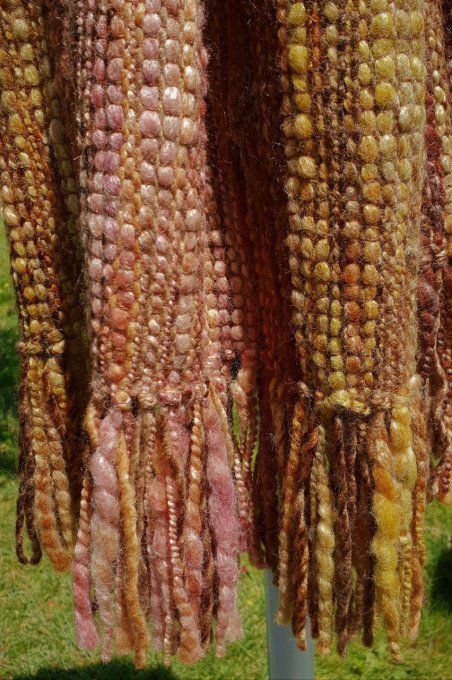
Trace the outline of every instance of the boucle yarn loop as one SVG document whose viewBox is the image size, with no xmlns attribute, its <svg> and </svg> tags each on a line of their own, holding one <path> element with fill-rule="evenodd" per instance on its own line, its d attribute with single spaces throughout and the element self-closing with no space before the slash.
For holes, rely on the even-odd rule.
<svg viewBox="0 0 452 680">
<path fill-rule="evenodd" d="M 0 170 L 3 217 L 9 242 L 20 329 L 19 450 L 16 549 L 20 562 L 37 564 L 45 551 L 57 571 L 72 569 L 76 637 L 81 647 L 98 648 L 105 663 L 116 653 L 133 653 L 137 667 L 145 666 L 147 648 L 195 664 L 214 643 L 218 657 L 243 634 L 237 595 L 240 555 L 247 552 L 253 566 L 270 568 L 281 594 L 277 622 L 290 623 L 299 648 L 305 650 L 307 617 L 319 654 L 331 651 L 334 641 L 341 656 L 359 633 L 366 647 L 372 645 L 377 622 L 384 625 L 393 661 L 402 659 L 403 640 L 417 637 L 424 595 L 424 511 L 429 499 L 451 502 L 451 392 L 450 235 L 452 226 L 451 47 L 448 6 L 438 0 L 262 0 L 259 4 L 242 0 L 0 0 Z"/>
</svg>

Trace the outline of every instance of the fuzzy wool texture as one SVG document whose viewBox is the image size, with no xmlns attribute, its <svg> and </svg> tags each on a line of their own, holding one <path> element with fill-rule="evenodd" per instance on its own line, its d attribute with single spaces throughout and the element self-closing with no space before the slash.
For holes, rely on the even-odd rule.
<svg viewBox="0 0 452 680">
<path fill-rule="evenodd" d="M 214 644 L 218 657 L 243 634 L 237 595 L 240 555 L 247 552 L 253 565 L 270 568 L 281 595 L 277 621 L 291 624 L 299 648 L 305 649 L 307 615 L 319 654 L 329 653 L 334 643 L 342 656 L 355 635 L 370 647 L 377 624 L 384 626 L 393 662 L 402 660 L 404 638 L 416 639 L 423 600 L 424 510 L 432 497 L 451 503 L 452 276 L 450 267 L 452 220 L 451 28 L 449 3 L 438 0 L 261 0 L 0 0 L 0 160 L 2 213 L 8 234 L 21 333 L 20 442 L 16 540 L 18 560 L 35 565 L 45 551 L 57 571 L 72 569 L 76 637 L 81 647 L 98 648 L 105 663 L 115 654 L 133 652 L 137 668 L 145 666 L 148 647 L 195 664 Z"/>
</svg>

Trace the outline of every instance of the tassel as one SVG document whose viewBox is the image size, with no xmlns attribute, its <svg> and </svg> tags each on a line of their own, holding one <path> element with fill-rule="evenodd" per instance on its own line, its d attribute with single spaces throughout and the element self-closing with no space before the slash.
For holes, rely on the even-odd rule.
<svg viewBox="0 0 452 680">
<path fill-rule="evenodd" d="M 123 526 L 124 556 L 126 567 L 126 581 L 124 598 L 130 620 L 134 638 L 135 664 L 138 669 L 144 667 L 146 660 L 145 654 L 147 646 L 147 631 L 146 624 L 139 600 L 138 587 L 138 575 L 139 545 L 136 530 L 136 510 L 134 492 L 129 476 L 129 458 L 127 453 L 125 435 L 119 434 L 117 465 L 120 507 Z"/>
<path fill-rule="evenodd" d="M 94 619 L 93 609 L 90 596 L 90 588 L 91 582 L 89 570 L 90 557 L 89 552 L 90 538 L 90 511 L 92 488 L 88 470 L 86 471 L 81 494 L 79 523 L 72 567 L 72 578 L 75 615 L 75 626 L 78 644 L 81 648 L 94 649 L 100 644 Z"/>
<path fill-rule="evenodd" d="M 375 532 L 375 522 L 373 514 L 372 500 L 374 492 L 374 485 L 372 473 L 372 462 L 373 452 L 371 441 L 368 449 L 367 430 L 367 422 L 361 422 L 357 425 L 359 429 L 357 459 L 357 475 L 359 492 L 357 502 L 356 533 L 355 568 L 357 575 L 357 582 L 354 615 L 353 635 L 358 633 L 362 625 L 363 633 L 363 642 L 365 646 L 371 646 L 373 642 L 374 608 L 375 591 L 374 582 L 374 556 L 369 548 Z"/>
<path fill-rule="evenodd" d="M 296 530 L 294 538 L 294 543 L 295 553 L 297 557 L 296 563 L 299 564 L 294 582 L 294 612 L 292 618 L 292 631 L 298 647 L 302 651 L 306 651 L 306 634 L 305 630 L 307 614 L 308 572 L 309 552 L 306 523 L 305 519 L 304 490 L 300 489 L 295 502 L 294 513 L 294 517 L 296 524 Z"/>
<path fill-rule="evenodd" d="M 187 464 L 189 444 L 188 434 L 184 427 L 184 410 L 180 407 L 177 412 L 170 411 L 168 415 L 167 430 L 164 436 L 164 445 L 165 457 L 169 464 L 169 468 L 165 480 L 166 494 L 169 528 L 169 547 L 171 559 L 174 601 L 180 626 L 179 656 L 186 663 L 195 663 L 202 655 L 199 629 L 197 625 L 195 615 L 184 582 L 184 572 L 180 542 L 180 530 L 186 511 L 185 469 Z M 182 506 L 185 510 L 181 521 L 178 516 L 178 506 Z"/>
<path fill-rule="evenodd" d="M 28 409 L 25 402 L 24 387 L 25 376 L 21 376 L 20 383 L 19 408 L 19 451 L 18 470 L 19 486 L 16 510 L 16 525 L 15 529 L 16 539 L 16 554 L 20 564 L 38 564 L 42 556 L 42 551 L 35 523 L 34 510 L 34 488 L 32 483 L 34 472 L 34 463 L 31 442 L 31 435 L 27 419 L 27 413 Z M 22 531 L 25 525 L 31 545 L 31 557 L 26 556 L 24 548 Z"/>
<path fill-rule="evenodd" d="M 318 511 L 318 520 L 316 528 L 317 538 L 314 542 L 315 548 L 315 567 L 317 574 L 318 608 L 318 615 L 317 619 L 318 635 L 316 643 L 316 651 L 320 654 L 326 654 L 330 649 L 332 639 L 333 619 L 333 607 L 334 557 L 335 537 L 333 522 L 333 516 L 334 508 L 327 470 L 325 466 L 326 428 L 320 424 L 314 463 L 318 470 L 317 475 L 316 496 Z"/>
<path fill-rule="evenodd" d="M 167 580 L 167 563 L 166 550 L 164 546 L 164 538 L 166 534 L 166 509 L 163 482 L 157 474 L 161 445 L 158 437 L 155 441 L 155 451 L 146 481 L 146 518 L 147 530 L 146 539 L 149 564 L 150 587 L 150 610 L 153 622 L 152 643 L 155 651 L 163 650 L 165 631 L 165 607 L 168 607 L 167 592 L 162 583 L 162 578 Z M 165 652 L 169 652 L 166 647 Z"/>
<path fill-rule="evenodd" d="M 91 549 L 91 570 L 95 596 L 103 629 L 103 645 L 102 658 L 107 663 L 111 657 L 111 645 L 115 621 L 113 594 L 115 582 L 115 566 L 118 559 L 120 546 L 120 533 L 119 528 L 121 507 L 118 500 L 119 488 L 117 467 L 120 432 L 122 417 L 118 411 L 111 409 L 105 417 L 100 421 L 97 447 L 90 460 L 90 469 L 93 480 L 93 511 L 91 521 L 92 544 Z"/>
<path fill-rule="evenodd" d="M 373 474 L 375 482 L 375 492 L 373 500 L 373 506 L 376 523 L 376 530 L 372 543 L 372 547 L 375 558 L 375 572 L 376 602 L 384 623 L 391 649 L 392 656 L 395 661 L 400 661 L 400 635 L 399 631 L 400 621 L 399 599 L 400 595 L 400 582 L 397 574 L 398 542 L 400 534 L 400 512 L 397 496 L 397 483 L 394 477 L 391 450 L 389 446 L 388 437 L 383 413 L 377 413 L 369 427 L 368 433 L 369 443 L 374 451 L 374 465 Z"/>
<path fill-rule="evenodd" d="M 207 460 L 206 474 L 211 491 L 208 501 L 209 519 L 216 545 L 216 565 L 219 595 L 217 617 L 216 640 L 216 656 L 223 656 L 225 652 L 225 642 L 230 642 L 241 638 L 243 633 L 239 617 L 236 587 L 238 580 L 238 559 L 239 530 L 235 513 L 235 493 L 229 473 L 228 456 L 221 429 L 221 420 L 217 411 L 218 402 L 215 394 L 212 390 L 203 403 L 203 414 L 205 431 L 210 454 Z"/>
<path fill-rule="evenodd" d="M 300 400 L 295 406 L 290 449 L 284 476 L 285 484 L 282 490 L 280 526 L 279 553 L 279 563 L 278 567 L 279 579 L 280 604 L 276 617 L 277 622 L 281 624 L 288 624 L 291 617 L 289 569 L 289 548 L 291 543 L 292 529 L 292 518 L 296 479 L 299 463 L 299 458 L 304 430 L 304 420 L 307 406 Z"/>
<path fill-rule="evenodd" d="M 193 423 L 191 433 L 188 484 L 186 509 L 183 527 L 183 535 L 184 555 L 186 562 L 185 580 L 184 584 L 195 619 L 193 626 L 194 630 L 199 637 L 201 633 L 200 628 L 201 600 L 203 588 L 203 575 L 202 570 L 205 557 L 205 547 L 202 540 L 203 523 L 201 510 L 202 490 L 202 485 L 204 477 L 203 463 L 205 442 L 205 433 L 203 428 L 201 406 L 200 402 L 196 402 L 193 408 Z"/>
<path fill-rule="evenodd" d="M 336 415 L 334 422 L 334 432 L 337 448 L 334 457 L 333 470 L 337 516 L 335 566 L 335 585 L 337 604 L 336 619 L 335 624 L 338 637 L 338 653 L 344 657 L 348 633 L 349 608 L 352 596 L 352 550 L 351 527 L 349 508 L 349 486 L 348 479 L 353 477 L 353 470 L 348 471 L 345 452 L 348 423 Z"/>
<path fill-rule="evenodd" d="M 310 477 L 306 486 L 306 505 L 305 520 L 310 529 L 308 533 L 308 577 L 307 581 L 308 593 L 308 608 L 312 638 L 316 640 L 318 636 L 318 614 L 319 596 L 315 574 L 314 549 L 314 539 L 315 531 L 318 521 L 317 487 L 318 481 L 318 465 L 315 456 L 311 463 Z M 314 455 L 318 441 L 318 427 L 316 430 L 316 443 L 312 450 Z"/>
</svg>

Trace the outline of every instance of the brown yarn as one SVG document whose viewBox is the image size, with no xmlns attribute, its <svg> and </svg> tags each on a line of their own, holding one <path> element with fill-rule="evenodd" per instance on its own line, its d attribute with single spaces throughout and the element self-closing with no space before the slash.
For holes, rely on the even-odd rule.
<svg viewBox="0 0 452 680">
<path fill-rule="evenodd" d="M 336 549 L 335 562 L 336 566 L 335 579 L 335 586 L 337 602 L 336 621 L 336 630 L 338 637 L 338 653 L 344 656 L 348 632 L 348 615 L 352 594 L 352 550 L 351 527 L 349 508 L 349 490 L 345 449 L 347 445 L 344 440 L 348 433 L 348 424 L 337 417 L 334 422 L 334 430 L 337 443 L 334 464 L 334 478 L 337 509 Z"/>
<path fill-rule="evenodd" d="M 357 460 L 358 470 L 359 492 L 357 501 L 355 559 L 354 564 L 357 575 L 357 580 L 354 611 L 353 613 L 354 619 L 353 634 L 357 633 L 362 626 L 363 632 L 363 643 L 367 646 L 371 646 L 373 641 L 374 611 L 375 589 L 373 578 L 374 566 L 374 558 L 368 547 L 371 543 L 375 529 L 375 524 L 371 502 L 374 488 L 371 468 L 369 464 L 368 455 L 371 455 L 371 450 L 366 448 L 366 428 L 362 427 L 359 433 L 359 444 L 364 444 L 362 452 Z"/>
<path fill-rule="evenodd" d="M 282 490 L 279 547 L 279 565 L 278 572 L 279 576 L 280 604 L 277 616 L 278 623 L 289 623 L 292 609 L 290 604 L 291 590 L 289 572 L 289 548 L 293 531 L 292 527 L 293 507 L 296 485 L 296 479 L 299 468 L 299 459 L 304 431 L 304 419 L 306 412 L 306 405 L 300 400 L 295 407 L 291 437 L 291 444 L 284 477 L 285 484 Z"/>
<path fill-rule="evenodd" d="M 294 511 L 294 518 L 296 525 L 293 541 L 294 545 L 294 561 L 300 565 L 297 571 L 293 586 L 294 594 L 294 612 L 292 616 L 292 629 L 298 648 L 302 651 L 306 651 L 307 646 L 306 639 L 307 598 L 309 552 L 305 517 L 304 496 L 304 490 L 300 490 L 297 495 Z"/>
</svg>

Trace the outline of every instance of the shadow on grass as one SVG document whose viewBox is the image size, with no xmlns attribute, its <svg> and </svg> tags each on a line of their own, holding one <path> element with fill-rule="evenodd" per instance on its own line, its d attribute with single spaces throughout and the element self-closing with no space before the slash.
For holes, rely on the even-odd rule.
<svg viewBox="0 0 452 680">
<path fill-rule="evenodd" d="M 127 680 L 178 680 L 173 672 L 169 669 L 160 664 L 153 668 L 148 668 L 144 670 L 136 670 L 130 662 L 122 661 L 113 661 L 107 665 L 100 663 L 77 668 L 65 669 L 52 668 L 42 669 L 33 674 L 19 674 L 13 676 L 14 680 Z"/>
<path fill-rule="evenodd" d="M 446 611 L 452 613 L 452 548 L 447 548 L 441 552 L 436 562 L 432 576 L 431 592 L 430 595 L 431 607 L 436 610 Z"/>
<path fill-rule="evenodd" d="M 16 328 L 0 328 L 0 405 L 3 412 L 8 410 L 13 412 L 17 418 L 17 390 L 19 374 L 19 355 L 16 348 L 17 336 Z"/>
<path fill-rule="evenodd" d="M 17 473 L 17 460 L 15 455 L 7 453 L 0 453 L 0 475 L 3 474 L 7 478 L 15 477 Z M 1 438 L 1 431 L 0 436 Z"/>
<path fill-rule="evenodd" d="M 15 393 L 18 380 L 19 368 L 19 356 L 16 345 L 18 338 L 18 334 L 15 315 L 10 314 L 6 314 L 6 318 L 0 319 L 0 399 L 7 408 L 11 404 L 15 401 Z"/>
<path fill-rule="evenodd" d="M 17 421 L 17 396 L 19 369 L 19 357 L 16 349 L 17 333 L 15 326 L 11 327 L 0 328 L 0 471 L 10 476 L 16 475 L 16 432 L 15 428 Z"/>
</svg>

